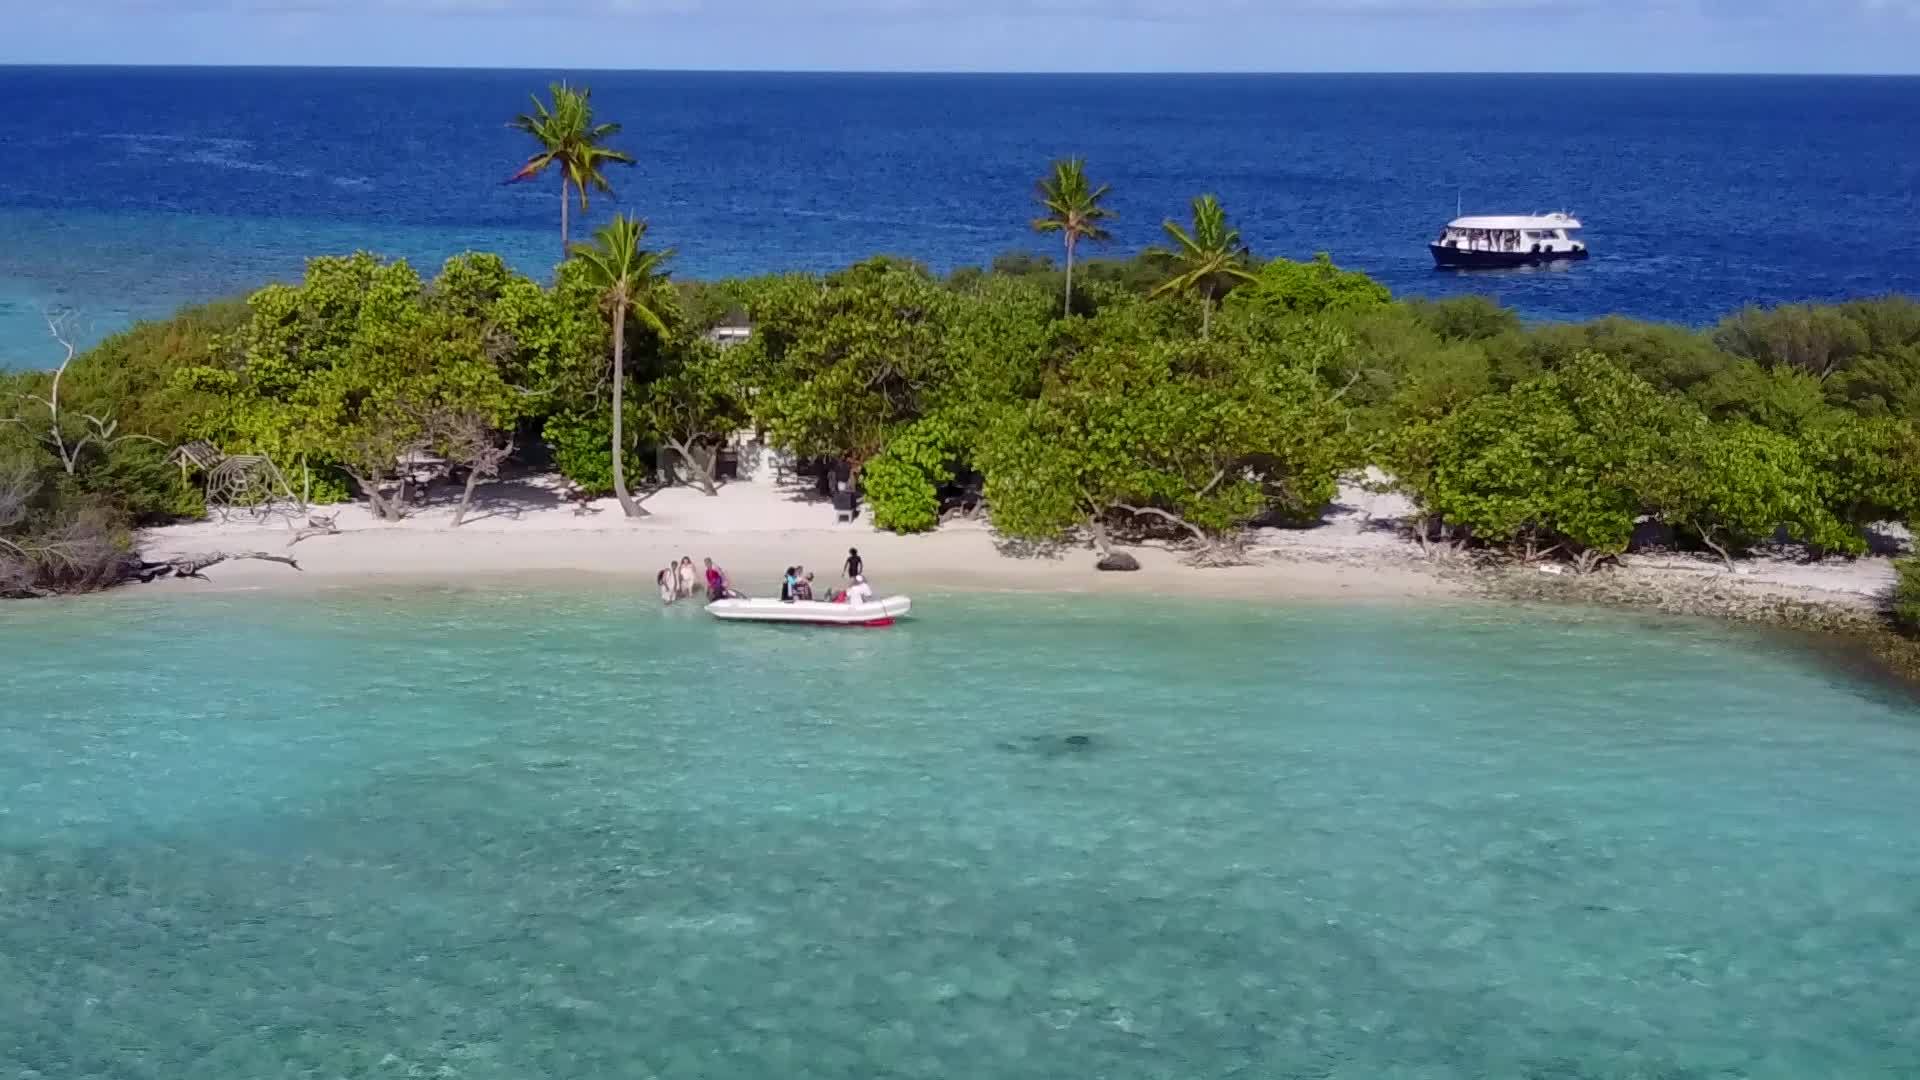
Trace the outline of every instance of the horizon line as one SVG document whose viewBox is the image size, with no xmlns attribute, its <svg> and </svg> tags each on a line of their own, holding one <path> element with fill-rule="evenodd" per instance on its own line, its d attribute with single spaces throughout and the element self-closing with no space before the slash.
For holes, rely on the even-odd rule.
<svg viewBox="0 0 1920 1080">
<path fill-rule="evenodd" d="M 996 77 L 1015 76 L 1071 78 L 1158 77 L 1423 77 L 1631 78 L 1920 79 L 1920 72 L 1779 71 L 1579 70 L 1575 71 L 1430 69 L 1376 70 L 1137 69 L 1125 70 L 954 69 L 766 68 L 642 67 L 627 68 L 505 65 L 279 64 L 176 63 L 139 61 L 62 63 L 0 61 L 0 69 L 87 70 L 325 71 L 516 72 L 538 73 L 562 71 L 601 74 L 781 75 L 949 77 L 956 76 Z"/>
</svg>

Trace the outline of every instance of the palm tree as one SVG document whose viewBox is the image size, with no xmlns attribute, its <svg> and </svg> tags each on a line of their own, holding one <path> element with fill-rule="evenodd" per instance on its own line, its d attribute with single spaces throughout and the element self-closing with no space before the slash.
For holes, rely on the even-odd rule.
<svg viewBox="0 0 1920 1080">
<path fill-rule="evenodd" d="M 534 97 L 535 112 L 518 116 L 509 125 L 532 136 L 541 147 L 507 182 L 516 182 L 532 178 L 557 165 L 561 175 L 561 236 L 563 257 L 568 250 L 568 205 L 570 190 L 577 192 L 582 213 L 586 213 L 590 189 L 610 194 L 612 190 L 601 170 L 605 164 L 634 164 L 633 157 L 601 144 L 620 131 L 619 123 L 594 123 L 589 88 L 574 89 L 563 83 L 550 84 L 551 107 Z"/>
<path fill-rule="evenodd" d="M 1209 335 L 1211 311 L 1217 296 L 1236 282 L 1256 280 L 1245 264 L 1250 252 L 1241 241 L 1239 232 L 1228 225 L 1224 211 L 1215 196 L 1208 193 L 1193 200 L 1193 228 L 1191 234 L 1170 218 L 1163 223 L 1163 229 L 1179 247 L 1166 253 L 1178 269 L 1176 276 L 1156 288 L 1151 295 L 1158 296 L 1176 292 L 1196 292 L 1203 298 L 1203 339 Z"/>
<path fill-rule="evenodd" d="M 669 335 L 663 320 L 649 303 L 660 266 L 672 253 L 647 251 L 639 247 L 648 227 L 643 220 L 618 215 L 596 234 L 595 244 L 577 246 L 572 253 L 585 269 L 589 280 L 601 291 L 603 300 L 610 310 L 613 334 L 612 428 L 611 441 L 613 486 L 623 512 L 630 519 L 647 514 L 633 499 L 626 486 L 624 470 L 623 409 L 625 329 L 631 315 L 662 338 Z"/>
<path fill-rule="evenodd" d="M 1112 218 L 1113 212 L 1099 204 L 1111 191 L 1111 184 L 1090 188 L 1085 172 L 1083 159 L 1074 158 L 1054 161 L 1050 175 L 1036 183 L 1036 198 L 1047 212 L 1032 222 L 1032 228 L 1039 233 L 1062 233 L 1066 255 L 1065 313 L 1071 315 L 1072 278 L 1076 248 L 1079 241 L 1103 242 L 1111 238 L 1101 223 Z"/>
</svg>

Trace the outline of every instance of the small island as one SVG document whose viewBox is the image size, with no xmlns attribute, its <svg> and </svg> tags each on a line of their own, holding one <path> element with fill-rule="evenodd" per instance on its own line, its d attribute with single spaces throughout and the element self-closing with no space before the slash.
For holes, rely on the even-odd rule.
<svg viewBox="0 0 1920 1080">
<path fill-rule="evenodd" d="M 608 145 L 619 126 L 596 120 L 588 90 L 560 85 L 515 123 L 536 147 L 513 180 L 559 184 L 561 263 L 542 281 L 478 251 L 451 259 L 433 276 L 369 253 L 312 258 L 303 278 L 133 328 L 49 371 L 0 378 L 0 596 L 36 597 L 202 571 L 220 560 L 297 563 L 325 579 L 586 570 L 647 577 L 684 554 L 720 553 L 753 574 L 796 562 L 833 566 L 849 529 L 898 575 L 936 583 L 1390 598 L 1472 592 L 1632 603 L 1857 631 L 1882 655 L 1912 657 L 1890 630 L 1914 625 L 1920 579 L 1906 550 L 1920 503 L 1920 302 L 1898 297 L 1736 312 L 1707 330 L 1618 319 L 1535 326 L 1482 299 L 1406 300 L 1330 260 L 1265 259 L 1246 248 L 1221 202 L 1204 193 L 1164 225 L 1165 245 L 1123 257 L 1086 257 L 1108 240 L 1109 192 L 1079 159 L 1056 161 L 1035 184 L 1032 231 L 1059 240 L 1060 260 L 1019 254 L 939 277 L 908 260 L 878 256 L 832 273 L 681 282 L 640 219 L 619 215 L 579 243 L 570 221 L 630 158 Z M 248 583 L 293 580 L 282 566 L 230 567 Z M 1145 565 L 1121 586 L 1095 566 Z"/>
</svg>

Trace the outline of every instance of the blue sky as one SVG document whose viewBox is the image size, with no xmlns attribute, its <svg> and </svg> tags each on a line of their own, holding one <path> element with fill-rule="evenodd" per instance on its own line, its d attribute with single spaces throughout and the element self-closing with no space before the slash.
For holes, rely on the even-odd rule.
<svg viewBox="0 0 1920 1080">
<path fill-rule="evenodd" d="M 345 65 L 852 70 L 1185 71 L 1504 70 L 1920 73 L 1920 0 L 0 0 L 0 63 L 338 64 Z"/>
</svg>

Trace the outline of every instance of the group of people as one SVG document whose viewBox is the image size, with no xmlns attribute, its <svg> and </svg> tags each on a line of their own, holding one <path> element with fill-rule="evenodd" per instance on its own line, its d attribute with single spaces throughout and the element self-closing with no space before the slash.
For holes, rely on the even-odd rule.
<svg viewBox="0 0 1920 1080">
<path fill-rule="evenodd" d="M 689 555 L 657 572 L 656 580 L 663 605 L 698 595 L 703 585 L 709 602 L 730 598 L 744 598 L 744 594 L 734 590 L 725 572 L 709 558 L 704 559 L 704 576 Z M 864 577 L 864 561 L 856 548 L 850 548 L 842 569 L 848 584 L 845 588 L 836 590 L 825 599 L 837 603 L 867 603 L 874 596 Z M 786 568 L 779 597 L 782 602 L 810 601 L 818 599 L 814 591 L 814 574 L 798 565 Z"/>
<path fill-rule="evenodd" d="M 742 595 L 733 589 L 726 573 L 709 558 L 704 559 L 704 574 L 694 564 L 690 556 L 685 556 L 677 563 L 671 563 L 656 574 L 656 581 L 663 604 L 672 604 L 678 600 L 698 596 L 703 587 L 709 602 L 730 597 L 738 597 Z"/>
<path fill-rule="evenodd" d="M 850 548 L 842 569 L 848 583 L 845 588 L 836 590 L 824 599 L 833 603 L 865 603 L 872 599 L 872 592 L 864 578 L 864 561 L 856 548 Z M 797 564 L 787 568 L 783 577 L 780 596 L 782 602 L 816 601 L 823 598 L 816 596 L 814 588 L 814 573 Z"/>
</svg>

